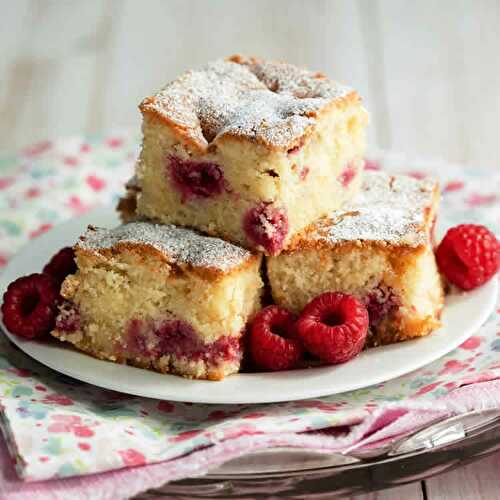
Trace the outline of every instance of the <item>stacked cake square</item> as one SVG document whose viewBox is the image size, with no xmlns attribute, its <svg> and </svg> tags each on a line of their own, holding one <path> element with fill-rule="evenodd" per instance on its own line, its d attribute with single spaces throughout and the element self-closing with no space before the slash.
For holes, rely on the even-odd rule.
<svg viewBox="0 0 500 500">
<path fill-rule="evenodd" d="M 143 116 L 143 143 L 136 170 L 118 207 L 125 224 L 113 229 L 89 228 L 75 247 L 78 270 L 63 283 L 62 294 L 65 299 L 53 335 L 97 357 L 193 378 L 218 379 L 239 371 L 245 345 L 244 338 L 247 325 L 261 308 L 265 281 L 276 303 L 298 313 L 310 299 L 325 291 L 343 291 L 354 295 L 366 304 L 370 315 L 370 345 L 378 345 L 428 334 L 437 327 L 444 294 L 432 251 L 432 232 L 439 199 L 437 183 L 381 173 L 364 175 L 365 130 L 368 118 L 357 93 L 323 76 L 286 64 L 236 56 L 209 64 L 201 70 L 187 72 L 139 105 Z"/>
</svg>

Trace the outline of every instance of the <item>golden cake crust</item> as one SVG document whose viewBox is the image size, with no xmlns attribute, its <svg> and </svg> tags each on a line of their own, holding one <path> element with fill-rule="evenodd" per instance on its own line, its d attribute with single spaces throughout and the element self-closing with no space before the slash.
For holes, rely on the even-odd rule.
<svg viewBox="0 0 500 500">
<path fill-rule="evenodd" d="M 114 254 L 125 251 L 135 254 L 146 266 L 152 264 L 156 266 L 159 262 L 169 266 L 172 272 L 193 272 L 203 278 L 212 280 L 231 275 L 250 265 L 261 257 L 248 251 L 219 239 L 201 235 L 195 231 L 170 225 L 162 225 L 141 221 L 134 221 L 110 230 L 89 226 L 86 232 L 75 246 L 76 253 L 91 259 L 95 259 L 99 256 L 110 259 Z"/>
<path fill-rule="evenodd" d="M 198 71 L 188 71 L 169 84 L 156 94 L 143 100 L 139 107 L 143 114 L 155 117 L 168 125 L 180 139 L 202 154 L 222 140 L 245 140 L 257 143 L 271 150 L 289 150 L 303 143 L 312 132 L 320 116 L 333 107 L 341 107 L 360 102 L 360 97 L 355 91 L 326 78 L 322 73 L 314 73 L 289 64 L 236 55 L 224 60 L 214 61 Z"/>
<path fill-rule="evenodd" d="M 433 221 L 436 215 L 440 194 L 438 181 L 431 179 L 418 180 L 410 177 L 389 175 L 385 173 L 366 172 L 361 192 L 351 203 L 314 223 L 293 238 L 285 252 L 290 253 L 312 248 L 318 249 L 342 247 L 342 251 L 349 252 L 355 249 L 370 247 L 391 248 L 391 252 L 404 252 L 405 247 L 409 249 L 424 248 L 429 242 Z"/>
</svg>

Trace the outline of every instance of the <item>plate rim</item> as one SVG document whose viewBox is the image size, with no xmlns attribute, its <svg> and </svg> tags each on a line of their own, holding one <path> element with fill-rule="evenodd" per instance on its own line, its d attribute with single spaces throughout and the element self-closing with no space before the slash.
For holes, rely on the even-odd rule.
<svg viewBox="0 0 500 500">
<path fill-rule="evenodd" d="M 0 325 L 5 336 L 27 355 L 53 370 L 73 378 L 98 387 L 136 396 L 175 401 L 210 404 L 255 404 L 274 403 L 329 396 L 372 386 L 391 380 L 416 370 L 440 358 L 453 350 L 475 333 L 485 322 L 494 309 L 498 294 L 498 278 L 495 277 L 475 291 L 460 295 L 474 298 L 478 294 L 486 295 L 484 306 L 463 332 L 447 347 L 440 347 L 438 355 L 428 354 L 423 361 L 418 357 L 412 362 L 391 370 L 389 375 L 383 371 L 378 377 L 372 377 L 369 384 L 360 381 L 334 390 L 325 390 L 324 385 L 310 387 L 300 383 L 303 376 L 311 374 L 313 370 L 322 376 L 330 374 L 346 365 L 320 367 L 282 372 L 254 373 L 238 373 L 218 382 L 202 380 L 191 380 L 170 374 L 161 374 L 157 372 L 97 359 L 70 347 L 66 344 L 45 343 L 23 339 L 11 334 L 0 319 Z M 18 263 L 27 257 L 33 257 L 33 241 L 37 241 L 40 247 L 52 239 L 62 240 L 70 227 L 76 232 L 76 228 L 88 223 L 89 218 L 94 224 L 101 219 L 117 221 L 117 216 L 112 207 L 100 207 L 80 216 L 62 222 L 35 240 L 31 240 L 12 257 L 0 275 L 0 296 L 7 287 L 9 273 L 19 277 L 19 273 L 11 273 Z M 292 373 L 299 383 L 291 395 L 286 391 L 281 395 L 274 394 L 270 396 L 262 390 L 259 397 L 245 397 L 237 391 L 228 396 L 223 390 L 224 397 L 205 397 L 207 384 L 230 385 L 237 385 L 237 381 L 246 379 L 247 385 L 250 378 L 260 383 L 285 376 Z M 161 394 L 135 390 L 125 387 L 123 383 L 115 382 L 113 378 L 101 381 L 92 376 L 92 366 L 101 367 L 103 371 L 121 371 L 127 380 L 129 375 L 139 374 L 138 378 L 153 379 L 161 377 L 161 382 L 175 380 L 173 393 Z M 89 363 L 90 375 L 77 370 L 66 369 L 63 363 L 54 363 L 43 354 L 46 349 L 70 353 L 78 358 L 83 357 Z M 407 350 L 409 345 L 431 338 L 429 336 L 383 347 L 384 352 L 392 350 Z M 188 398 L 182 396 L 183 391 L 194 384 L 200 387 L 199 396 L 191 394 Z M 36 346 L 42 346 L 41 352 Z M 363 351 L 373 353 L 374 350 Z"/>
</svg>

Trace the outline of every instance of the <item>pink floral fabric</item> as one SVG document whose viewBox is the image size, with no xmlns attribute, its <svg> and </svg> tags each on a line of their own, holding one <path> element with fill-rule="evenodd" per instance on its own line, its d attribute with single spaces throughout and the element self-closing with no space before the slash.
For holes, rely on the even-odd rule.
<svg viewBox="0 0 500 500">
<path fill-rule="evenodd" d="M 163 466 L 163 481 L 206 472 L 212 466 L 226 459 L 260 447 L 286 445 L 339 451 L 370 444 L 412 430 L 416 422 L 412 416 L 417 412 L 421 419 L 456 413 L 476 407 L 500 407 L 500 387 L 495 380 L 500 378 L 500 301 L 496 311 L 482 328 L 457 349 L 435 362 L 415 372 L 385 383 L 351 392 L 317 399 L 262 405 L 207 405 L 159 401 L 129 396 L 97 388 L 60 375 L 33 361 L 3 339 L 0 343 L 0 382 L 1 426 L 18 475 L 25 481 L 56 479 L 52 483 L 57 490 L 66 478 L 168 461 L 168 465 L 145 466 L 131 471 Z M 105 137 L 78 137 L 35 145 L 16 154 L 0 156 L 0 267 L 6 264 L 10 256 L 29 240 L 47 231 L 60 222 L 83 213 L 96 205 L 115 203 L 132 171 L 138 148 L 138 135 L 124 132 Z M 500 175 L 480 169 L 409 159 L 395 154 L 375 152 L 369 158 L 366 169 L 405 172 L 419 178 L 428 175 L 440 176 L 443 196 L 440 230 L 463 221 L 484 223 L 497 233 L 500 226 Z M 316 433 L 339 426 L 351 426 L 347 436 L 341 439 Z M 142 482 L 145 489 L 153 483 Z M 14 487 L 8 495 L 16 495 Z"/>
</svg>

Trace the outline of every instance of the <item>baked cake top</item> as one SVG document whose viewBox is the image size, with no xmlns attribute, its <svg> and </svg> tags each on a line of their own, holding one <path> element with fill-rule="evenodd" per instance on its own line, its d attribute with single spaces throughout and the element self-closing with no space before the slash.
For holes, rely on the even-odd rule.
<svg viewBox="0 0 500 500">
<path fill-rule="evenodd" d="M 231 136 L 256 141 L 271 149 L 291 149 L 300 143 L 302 137 L 312 130 L 321 111 L 330 104 L 348 100 L 359 100 L 359 96 L 353 90 L 327 79 L 322 73 L 314 73 L 286 63 L 272 62 L 239 56 L 234 56 L 226 60 L 218 60 L 208 64 L 200 70 L 187 71 L 177 79 L 167 85 L 157 94 L 144 100 L 139 107 L 143 113 L 152 113 L 164 120 L 197 148 L 203 150 L 223 136 Z"/>
<path fill-rule="evenodd" d="M 304 235 L 293 246 L 316 242 L 335 244 L 348 241 L 357 241 L 380 242 L 384 244 L 417 246 L 427 243 L 430 229 L 432 208 L 437 201 L 438 185 L 434 179 L 417 180 L 411 177 L 400 175 L 394 176 L 379 172 L 365 172 L 362 189 L 352 202 L 309 227 Z"/>
<path fill-rule="evenodd" d="M 204 236 L 192 230 L 171 225 L 162 225 L 146 222 L 131 222 L 112 229 L 98 228 L 90 226 L 77 244 L 77 248 L 89 251 L 98 251 L 112 248 L 119 244 L 150 247 L 160 252 L 172 263 L 191 265 L 195 268 L 209 269 L 226 273 L 238 267 L 247 261 L 253 256 L 251 252 L 217 238 Z"/>
</svg>

